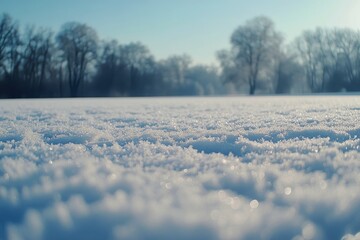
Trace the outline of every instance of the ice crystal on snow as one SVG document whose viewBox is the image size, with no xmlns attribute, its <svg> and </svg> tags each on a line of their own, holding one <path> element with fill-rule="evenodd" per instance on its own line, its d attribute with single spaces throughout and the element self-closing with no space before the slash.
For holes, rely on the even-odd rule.
<svg viewBox="0 0 360 240">
<path fill-rule="evenodd" d="M 357 239 L 360 231 L 360 177 L 360 138 L 359 112 L 360 98 L 352 96 L 330 97 L 191 98 L 36 100 L 1 100 L 0 106 L 0 239 L 342 239 Z"/>
</svg>

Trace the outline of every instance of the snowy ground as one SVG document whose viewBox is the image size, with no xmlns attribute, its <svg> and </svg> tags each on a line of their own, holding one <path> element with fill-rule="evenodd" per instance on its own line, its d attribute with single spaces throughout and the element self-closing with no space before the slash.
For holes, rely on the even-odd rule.
<svg viewBox="0 0 360 240">
<path fill-rule="evenodd" d="M 323 97 L 270 97 L 115 99 L 39 100 L 0 100 L 0 239 L 342 239 L 360 239 L 360 221 L 360 97 L 351 96 Z"/>
</svg>

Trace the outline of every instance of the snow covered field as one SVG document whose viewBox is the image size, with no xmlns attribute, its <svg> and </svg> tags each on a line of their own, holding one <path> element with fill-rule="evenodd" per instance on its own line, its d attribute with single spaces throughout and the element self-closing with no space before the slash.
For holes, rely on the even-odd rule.
<svg viewBox="0 0 360 240">
<path fill-rule="evenodd" d="M 360 229 L 360 96 L 321 96 L 315 97 L 161 98 L 117 99 L 0 100 L 0 239 L 342 239 L 360 239 Z"/>
</svg>

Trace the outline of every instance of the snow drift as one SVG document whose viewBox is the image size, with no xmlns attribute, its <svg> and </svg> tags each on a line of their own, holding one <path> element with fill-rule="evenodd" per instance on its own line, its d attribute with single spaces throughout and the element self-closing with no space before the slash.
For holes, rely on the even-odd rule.
<svg viewBox="0 0 360 240">
<path fill-rule="evenodd" d="M 342 239 L 359 239 L 360 225 L 360 124 L 360 98 L 354 96 L 328 97 L 315 97 L 164 98 L 48 100 L 1 100 L 0 106 L 0 239 Z"/>
</svg>

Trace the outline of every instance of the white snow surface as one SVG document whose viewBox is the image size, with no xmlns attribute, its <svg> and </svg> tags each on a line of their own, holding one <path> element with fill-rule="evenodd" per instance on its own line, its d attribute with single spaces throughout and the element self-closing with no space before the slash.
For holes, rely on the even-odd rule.
<svg viewBox="0 0 360 240">
<path fill-rule="evenodd" d="M 360 239 L 360 96 L 308 96 L 304 97 L 241 97 L 209 98 L 168 98 L 28 100 L 0 100 L 0 239 L 227 239 Z"/>
</svg>

